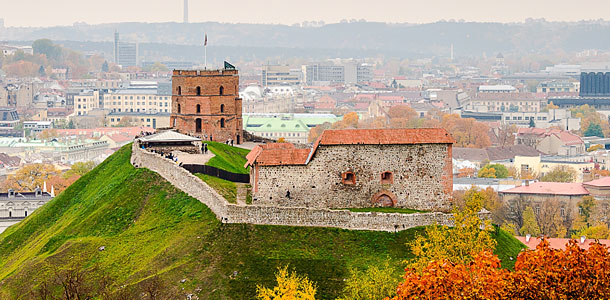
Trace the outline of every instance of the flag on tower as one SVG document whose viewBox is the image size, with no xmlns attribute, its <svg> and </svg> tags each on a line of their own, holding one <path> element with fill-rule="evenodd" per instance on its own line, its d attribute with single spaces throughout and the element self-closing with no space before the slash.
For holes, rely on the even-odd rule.
<svg viewBox="0 0 610 300">
<path fill-rule="evenodd" d="M 204 42 L 204 46 L 207 46 L 207 32 L 205 35 Z"/>
</svg>

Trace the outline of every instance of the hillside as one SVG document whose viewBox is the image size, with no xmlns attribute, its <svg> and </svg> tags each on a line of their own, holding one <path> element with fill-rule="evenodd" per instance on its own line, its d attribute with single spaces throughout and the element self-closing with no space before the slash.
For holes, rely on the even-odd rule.
<svg viewBox="0 0 610 300">
<path fill-rule="evenodd" d="M 10 228 L 0 235 L 0 299 L 35 299 L 31 292 L 46 284 L 51 291 L 59 292 L 58 280 L 68 270 L 77 269 L 85 270 L 84 284 L 91 290 L 97 290 L 106 282 L 111 282 L 105 290 L 115 294 L 133 288 L 141 291 L 155 285 L 181 298 L 188 294 L 195 294 L 201 299 L 252 299 L 257 284 L 272 285 L 273 274 L 277 266 L 288 264 L 300 273 L 306 274 L 319 285 L 318 299 L 333 299 L 339 295 L 350 268 L 361 268 L 390 259 L 398 274 L 402 273 L 401 261 L 412 256 L 405 245 L 421 228 L 395 233 L 342 230 L 338 229 L 277 226 L 257 226 L 242 224 L 221 224 L 207 207 L 173 187 L 155 173 L 145 169 L 136 169 L 129 164 L 131 149 L 127 145 L 76 182 L 60 195 L 17 225 Z M 510 262 L 507 255 L 516 256 L 520 243 L 502 231 L 498 239 L 499 253 L 504 262 Z"/>
</svg>

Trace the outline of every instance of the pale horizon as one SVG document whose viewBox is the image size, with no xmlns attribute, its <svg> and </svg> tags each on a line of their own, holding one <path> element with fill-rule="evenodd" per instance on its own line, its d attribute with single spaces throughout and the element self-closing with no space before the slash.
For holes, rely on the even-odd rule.
<svg viewBox="0 0 610 300">
<path fill-rule="evenodd" d="M 371 22 L 424 24 L 447 20 L 474 22 L 492 22 L 509 23 L 522 22 L 530 18 L 570 22 L 606 19 L 610 10 L 610 0 L 592 0 L 583 5 L 570 1 L 532 0 L 499 0 L 495 1 L 475 0 L 410 0 L 405 1 L 383 0 L 374 2 L 361 0 L 335 0 L 331 2 L 320 0 L 309 0 L 305 6 L 302 1 L 284 0 L 255 1 L 241 0 L 228 0 L 221 3 L 211 1 L 189 0 L 189 23 L 213 22 L 293 25 L 307 21 L 323 21 L 328 24 L 353 19 Z M 4 19 L 5 27 L 37 27 L 70 26 L 78 22 L 93 24 L 129 22 L 146 22 L 151 23 L 174 22 L 183 22 L 183 0 L 131 0 L 127 1 L 107 0 L 101 3 L 92 1 L 62 0 L 49 1 L 31 0 L 15 1 L 11 0 L 0 0 L 0 19 Z M 95 7 L 90 9 L 88 3 Z"/>
</svg>

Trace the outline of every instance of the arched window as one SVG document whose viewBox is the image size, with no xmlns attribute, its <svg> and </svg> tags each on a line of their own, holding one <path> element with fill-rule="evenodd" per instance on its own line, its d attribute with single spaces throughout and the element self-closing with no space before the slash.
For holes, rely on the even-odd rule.
<svg viewBox="0 0 610 300">
<path fill-rule="evenodd" d="M 196 89 L 196 93 L 198 96 L 201 95 L 201 87 L 198 86 Z"/>
<path fill-rule="evenodd" d="M 226 119 L 222 118 L 220 120 L 220 127 L 223 128 L 225 127 L 225 120 Z"/>
<path fill-rule="evenodd" d="M 179 95 L 181 95 L 182 89 L 181 91 L 181 86 L 178 86 L 177 93 Z"/>
<path fill-rule="evenodd" d="M 225 108 L 224 104 L 221 104 L 220 107 L 220 112 L 223 113 L 224 111 L 224 106 Z"/>
<path fill-rule="evenodd" d="M 177 106 L 177 113 L 181 113 L 181 107 L 179 103 Z"/>
<path fill-rule="evenodd" d="M 221 97 L 224 93 L 224 87 L 222 86 L 220 86 L 219 91 L 219 95 L 221 95 Z"/>
<path fill-rule="evenodd" d="M 202 129 L 202 120 L 199 118 L 197 118 L 196 121 L 196 130 L 194 130 L 198 133 L 201 133 Z"/>
<path fill-rule="evenodd" d="M 201 106 L 202 105 L 198 104 L 196 106 L 196 113 L 200 113 L 201 111 Z"/>
</svg>

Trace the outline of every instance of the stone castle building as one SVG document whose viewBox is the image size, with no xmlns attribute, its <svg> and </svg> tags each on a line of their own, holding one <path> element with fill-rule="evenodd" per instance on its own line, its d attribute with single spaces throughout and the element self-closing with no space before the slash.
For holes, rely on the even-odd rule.
<svg viewBox="0 0 610 300">
<path fill-rule="evenodd" d="M 239 78 L 237 69 L 224 67 L 226 69 L 214 70 L 174 70 L 172 78 L 172 112 L 170 118 L 170 126 L 174 127 L 181 133 L 197 136 L 207 140 L 219 141 L 223 142 L 230 139 L 239 144 L 243 141 L 242 124 L 242 100 L 239 96 Z"/>
<path fill-rule="evenodd" d="M 326 130 L 311 149 L 297 149 L 294 145 L 287 143 L 270 144 L 256 147 L 248 154 L 246 166 L 251 166 L 250 177 L 253 196 L 253 204 L 267 206 L 323 208 L 386 207 L 394 207 L 427 210 L 445 210 L 449 208 L 452 189 L 452 146 L 454 139 L 443 129 L 430 128 L 426 129 L 362 129 Z"/>
</svg>

